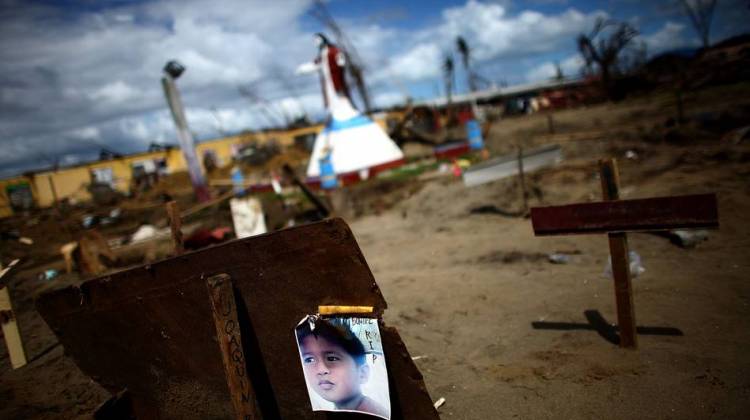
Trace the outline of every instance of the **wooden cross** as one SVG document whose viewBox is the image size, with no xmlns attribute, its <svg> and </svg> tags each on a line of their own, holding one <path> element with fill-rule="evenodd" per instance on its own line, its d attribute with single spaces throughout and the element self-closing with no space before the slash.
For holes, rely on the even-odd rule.
<svg viewBox="0 0 750 420">
<path fill-rule="evenodd" d="M 614 281 L 618 323 L 620 331 L 620 346 L 627 348 L 637 348 L 636 326 L 628 251 L 627 232 L 660 231 L 683 228 L 717 228 L 719 224 L 716 194 L 709 194 L 663 197 L 629 200 L 619 200 L 619 173 L 614 158 L 599 161 L 601 180 L 604 201 L 599 202 L 531 208 L 531 217 L 535 236 L 598 233 L 608 233 Z"/>
</svg>

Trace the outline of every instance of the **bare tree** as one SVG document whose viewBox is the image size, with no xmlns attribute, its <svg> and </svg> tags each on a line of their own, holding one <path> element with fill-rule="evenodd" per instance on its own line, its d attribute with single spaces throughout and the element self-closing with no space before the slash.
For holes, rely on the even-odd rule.
<svg viewBox="0 0 750 420">
<path fill-rule="evenodd" d="M 579 35 L 577 39 L 578 48 L 583 57 L 587 69 L 591 69 L 594 64 L 598 67 L 604 89 L 607 94 L 611 96 L 612 92 L 611 80 L 618 67 L 618 63 L 621 53 L 638 34 L 637 30 L 628 23 L 598 18 L 593 29 L 588 35 L 584 34 Z"/>
<path fill-rule="evenodd" d="M 619 72 L 626 73 L 631 73 L 639 71 L 646 63 L 648 58 L 648 51 L 647 44 L 643 41 L 631 43 L 627 49 L 627 52 L 623 54 L 617 69 Z"/>
<path fill-rule="evenodd" d="M 278 110 L 272 108 L 270 103 L 259 95 L 254 87 L 248 86 L 238 86 L 238 90 L 239 94 L 247 99 L 258 109 L 269 124 L 270 127 L 277 126 L 283 127 L 288 125 L 289 123 L 288 119 L 282 115 L 279 115 Z"/>
<path fill-rule="evenodd" d="M 449 108 L 452 103 L 452 97 L 454 77 L 454 63 L 453 59 L 451 55 L 446 55 L 443 61 L 442 67 L 444 80 L 447 98 L 447 104 Z"/>
<path fill-rule="evenodd" d="M 224 126 L 223 121 L 220 115 L 216 106 L 211 106 L 210 109 L 211 114 L 214 118 L 216 122 L 216 128 L 221 137 L 225 137 L 228 133 L 224 130 Z"/>
<path fill-rule="evenodd" d="M 456 44 L 458 52 L 461 56 L 462 62 L 467 79 L 468 85 L 470 92 L 475 92 L 477 89 L 476 82 L 476 78 L 473 71 L 470 66 L 471 56 L 471 50 L 466 41 L 461 35 L 456 38 Z"/>
<path fill-rule="evenodd" d="M 302 113 L 301 117 L 303 121 L 310 121 L 309 115 L 302 102 L 299 98 L 301 96 L 297 88 L 290 80 L 290 76 L 286 74 L 281 66 L 275 63 L 272 67 L 272 76 L 277 82 L 287 96 Z M 295 121 L 299 119 L 295 117 Z"/>
<path fill-rule="evenodd" d="M 682 0 L 680 1 L 694 28 L 701 39 L 702 45 L 704 48 L 709 46 L 709 40 L 710 28 L 717 0 Z"/>
<path fill-rule="evenodd" d="M 565 77 L 559 61 L 555 61 L 554 66 L 555 64 L 555 73 L 554 80 L 559 81 L 563 81 Z"/>
</svg>

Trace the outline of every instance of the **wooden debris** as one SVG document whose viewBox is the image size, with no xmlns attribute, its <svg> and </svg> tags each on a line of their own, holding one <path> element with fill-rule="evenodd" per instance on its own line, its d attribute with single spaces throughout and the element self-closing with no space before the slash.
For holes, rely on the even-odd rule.
<svg viewBox="0 0 750 420">
<path fill-rule="evenodd" d="M 60 251 L 65 261 L 66 269 L 66 273 L 72 273 L 74 260 L 74 253 L 78 246 L 78 242 L 69 242 L 60 247 Z"/>
<path fill-rule="evenodd" d="M 26 354 L 12 303 L 8 286 L 4 284 L 0 284 L 0 322 L 2 325 L 2 330 L 6 345 L 9 355 L 12 368 L 17 369 L 27 364 Z M 20 261 L 16 259 L 0 272 L 0 280 Z"/>
<path fill-rule="evenodd" d="M 209 200 L 196 205 L 180 213 L 181 218 L 185 218 L 194 214 L 200 211 L 218 204 L 231 198 L 235 196 L 234 190 L 231 190 L 219 196 Z"/>
<path fill-rule="evenodd" d="M 79 241 L 77 251 L 75 254 L 77 257 L 77 264 L 82 274 L 89 275 L 97 275 L 103 273 L 108 268 L 102 262 L 100 257 L 103 256 L 112 261 L 116 261 L 117 257 L 111 249 L 108 243 L 98 231 L 94 230 L 88 230 Z"/>
<path fill-rule="evenodd" d="M 381 318 L 386 304 L 351 231 L 341 219 L 329 220 L 229 242 L 140 267 L 113 273 L 84 283 L 79 287 L 52 291 L 36 299 L 37 309 L 81 370 L 114 394 L 127 388 L 139 413 L 146 412 L 160 418 L 229 418 L 233 416 L 222 357 L 215 340 L 216 328 L 204 278 L 223 273 L 231 276 L 247 368 L 262 417 L 310 420 L 321 418 L 321 414 L 311 411 L 308 393 L 293 331 L 299 320 L 321 307 L 346 302 L 349 306 L 373 306 L 373 316 Z M 425 389 L 421 375 L 395 329 L 383 325 L 380 331 L 388 365 L 392 419 L 437 420 L 438 416 Z"/>
<path fill-rule="evenodd" d="M 2 267 L 2 265 L 0 262 L 0 286 L 4 286 L 5 284 L 4 279 L 6 275 L 7 274 L 17 265 L 20 263 L 20 259 L 13 259 L 6 267 Z"/>
<path fill-rule="evenodd" d="M 526 173 L 534 171 L 543 167 L 554 165 L 562 161 L 562 150 L 559 145 L 551 145 L 525 151 L 521 151 L 523 159 L 519 159 L 518 153 L 506 155 L 483 162 L 472 166 L 463 173 L 464 186 L 473 187 L 507 177 L 519 174 L 522 169 Z"/>
</svg>

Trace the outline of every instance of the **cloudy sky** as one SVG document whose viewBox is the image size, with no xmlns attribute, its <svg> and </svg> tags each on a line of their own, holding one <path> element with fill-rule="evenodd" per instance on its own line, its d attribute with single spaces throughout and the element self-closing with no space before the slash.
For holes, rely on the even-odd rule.
<svg viewBox="0 0 750 420">
<path fill-rule="evenodd" d="M 175 132 L 160 86 L 161 69 L 168 60 L 177 59 L 188 69 L 178 80 L 191 129 L 199 140 L 277 124 L 304 113 L 318 119 L 321 115 L 322 101 L 316 76 L 294 76 L 295 67 L 314 58 L 313 33 L 327 30 L 313 14 L 311 0 L 203 0 L 0 0 L 0 177 L 54 164 L 66 165 L 95 158 L 103 147 L 119 153 L 143 152 L 151 143 L 176 143 Z M 473 66 L 488 82 L 517 84 L 553 77 L 557 61 L 567 76 L 577 75 L 580 65 L 574 41 L 579 32 L 588 31 L 598 16 L 625 20 L 637 27 L 650 55 L 666 50 L 697 46 L 697 37 L 676 1 L 611 0 L 607 1 L 569 0 L 485 1 L 473 0 L 402 1 L 332 0 L 325 2 L 363 61 L 366 79 L 377 106 L 403 102 L 407 96 L 420 100 L 443 94 L 439 65 L 446 55 L 454 52 L 455 37 L 461 34 L 472 48 Z M 745 0 L 720 0 L 712 30 L 712 41 L 750 31 L 750 8 Z M 463 74 L 459 69 L 457 90 L 466 90 Z"/>
</svg>

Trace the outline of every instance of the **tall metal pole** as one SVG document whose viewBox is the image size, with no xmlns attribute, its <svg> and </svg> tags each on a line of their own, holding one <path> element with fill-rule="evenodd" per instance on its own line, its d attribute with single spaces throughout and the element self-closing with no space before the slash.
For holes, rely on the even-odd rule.
<svg viewBox="0 0 750 420">
<path fill-rule="evenodd" d="M 178 90 L 177 89 L 173 77 L 167 73 L 161 79 L 164 92 L 174 120 L 175 121 L 179 142 L 185 159 L 192 184 L 197 198 L 201 203 L 210 200 L 210 194 L 198 159 L 196 154 L 194 141 L 192 135 L 189 130 Z"/>
</svg>

